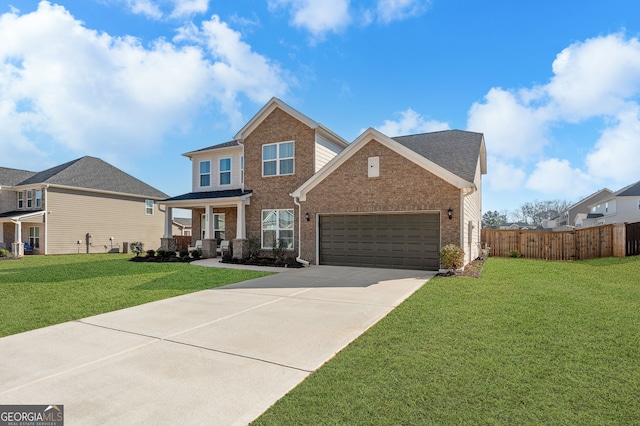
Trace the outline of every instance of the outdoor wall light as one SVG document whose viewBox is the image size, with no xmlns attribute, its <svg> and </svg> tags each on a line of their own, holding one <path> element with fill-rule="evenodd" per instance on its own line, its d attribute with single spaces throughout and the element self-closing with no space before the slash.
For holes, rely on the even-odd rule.
<svg viewBox="0 0 640 426">
<path fill-rule="evenodd" d="M 305 217 L 306 221 L 310 221 L 310 215 L 307 211 L 305 214 Z"/>
<path fill-rule="evenodd" d="M 451 208 L 449 208 L 448 211 L 447 210 L 449 220 L 453 219 L 452 218 L 452 214 L 453 212 Z"/>
</svg>

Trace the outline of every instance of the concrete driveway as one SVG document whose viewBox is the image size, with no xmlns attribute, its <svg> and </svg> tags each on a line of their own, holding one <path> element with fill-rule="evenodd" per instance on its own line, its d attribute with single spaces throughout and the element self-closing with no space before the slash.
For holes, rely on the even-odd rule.
<svg viewBox="0 0 640 426">
<path fill-rule="evenodd" d="M 65 425 L 130 424 L 197 424 L 242 425 L 253 420 L 310 374 L 408 297 L 434 274 L 430 272 L 319 266 L 314 266 L 164 300 L 11 336 L 0 339 L 0 404 L 64 404 Z"/>
</svg>

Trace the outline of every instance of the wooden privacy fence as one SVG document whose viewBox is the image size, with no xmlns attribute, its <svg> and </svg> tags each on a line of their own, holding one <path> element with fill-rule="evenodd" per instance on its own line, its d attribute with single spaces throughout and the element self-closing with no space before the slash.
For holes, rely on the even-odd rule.
<svg viewBox="0 0 640 426">
<path fill-rule="evenodd" d="M 182 236 L 177 235 L 172 237 L 175 238 L 176 242 L 176 250 L 188 250 L 188 247 L 191 246 L 191 236 Z"/>
<path fill-rule="evenodd" d="M 490 246 L 490 256 L 501 257 L 508 257 L 511 252 L 516 250 L 525 258 L 552 260 L 581 260 L 601 257 L 614 256 L 624 257 L 626 253 L 625 224 L 611 224 L 600 226 L 561 232 L 547 232 L 520 230 L 504 230 L 482 229 L 482 241 L 485 246 Z"/>
</svg>

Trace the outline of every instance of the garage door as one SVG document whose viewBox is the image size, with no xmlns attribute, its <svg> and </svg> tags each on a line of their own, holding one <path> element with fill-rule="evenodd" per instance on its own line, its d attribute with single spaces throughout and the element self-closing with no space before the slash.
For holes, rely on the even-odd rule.
<svg viewBox="0 0 640 426">
<path fill-rule="evenodd" d="M 440 238 L 438 213 L 421 213 L 419 214 L 359 214 L 321 215 L 319 225 L 320 264 L 330 265 L 430 270 L 439 270 L 439 246 Z"/>
</svg>

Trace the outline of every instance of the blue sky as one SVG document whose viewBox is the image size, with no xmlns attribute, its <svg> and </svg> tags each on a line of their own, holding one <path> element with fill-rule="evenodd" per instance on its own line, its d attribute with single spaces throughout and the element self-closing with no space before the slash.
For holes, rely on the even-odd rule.
<svg viewBox="0 0 640 426">
<path fill-rule="evenodd" d="M 190 161 L 179 154 L 230 140 L 248 119 L 274 95 L 351 141 L 370 126 L 391 136 L 447 129 L 469 130 L 484 133 L 488 152 L 488 174 L 484 177 L 483 210 L 513 211 L 526 201 L 560 199 L 574 202 L 604 187 L 615 190 L 640 180 L 640 3 L 636 0 L 491 1 L 433 0 L 256 0 L 236 1 L 192 0 L 62 0 L 58 1 L 0 0 L 0 166 L 38 171 L 86 155 L 98 156 L 172 196 L 190 191 Z"/>
</svg>

